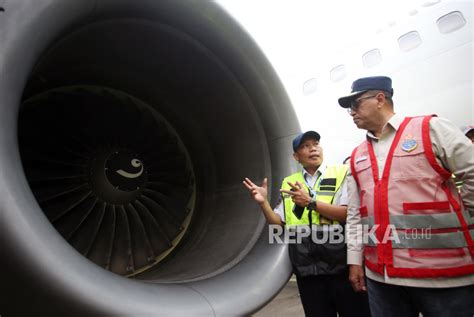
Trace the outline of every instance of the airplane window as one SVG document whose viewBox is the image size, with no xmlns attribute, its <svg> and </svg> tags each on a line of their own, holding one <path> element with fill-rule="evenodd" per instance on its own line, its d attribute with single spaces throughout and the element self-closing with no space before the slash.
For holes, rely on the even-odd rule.
<svg viewBox="0 0 474 317">
<path fill-rule="evenodd" d="M 363 64 L 365 68 L 370 68 L 375 66 L 381 63 L 382 59 L 382 57 L 381 53 L 379 49 L 373 49 L 363 54 L 362 59 Z"/>
<path fill-rule="evenodd" d="M 346 76 L 347 74 L 346 69 L 344 65 L 339 65 L 335 67 L 330 71 L 330 78 L 332 82 L 337 82 L 343 80 Z"/>
<path fill-rule="evenodd" d="M 303 93 L 307 95 L 314 93 L 317 89 L 317 80 L 314 78 L 307 80 L 303 85 Z"/>
<path fill-rule="evenodd" d="M 450 33 L 463 27 L 466 23 L 466 21 L 462 13 L 458 11 L 454 11 L 452 12 L 447 14 L 439 18 L 436 22 L 440 32 L 444 34 L 446 33 Z"/>
<path fill-rule="evenodd" d="M 407 52 L 414 49 L 419 46 L 421 45 L 422 41 L 420 34 L 416 31 L 411 31 L 399 37 L 398 42 L 401 51 Z"/>
</svg>

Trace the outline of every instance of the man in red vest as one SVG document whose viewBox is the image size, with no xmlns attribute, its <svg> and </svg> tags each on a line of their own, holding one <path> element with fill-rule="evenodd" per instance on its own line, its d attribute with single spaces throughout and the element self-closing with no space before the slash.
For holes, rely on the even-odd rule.
<svg viewBox="0 0 474 317">
<path fill-rule="evenodd" d="M 357 127 L 367 131 L 367 138 L 351 153 L 350 174 L 347 180 L 349 200 L 348 204 L 347 231 L 348 263 L 350 267 L 349 280 L 356 291 L 368 290 L 370 307 L 373 316 L 417 316 L 420 312 L 425 316 L 474 316 L 474 146 L 452 122 L 435 116 L 403 117 L 394 112 L 392 81 L 389 77 L 377 76 L 357 79 L 353 82 L 351 94 L 338 99 L 339 104 L 348 111 Z M 459 196 L 451 174 L 464 181 Z"/>
</svg>

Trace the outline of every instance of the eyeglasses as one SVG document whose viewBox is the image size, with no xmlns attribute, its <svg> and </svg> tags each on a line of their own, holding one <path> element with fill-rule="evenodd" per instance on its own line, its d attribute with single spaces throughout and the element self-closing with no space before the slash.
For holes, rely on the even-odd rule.
<svg viewBox="0 0 474 317">
<path fill-rule="evenodd" d="M 350 104 L 350 107 L 347 108 L 348 113 L 351 114 L 357 110 L 363 100 L 364 100 L 376 97 L 378 94 L 370 96 L 368 96 L 359 98 L 355 100 L 352 100 Z"/>
</svg>

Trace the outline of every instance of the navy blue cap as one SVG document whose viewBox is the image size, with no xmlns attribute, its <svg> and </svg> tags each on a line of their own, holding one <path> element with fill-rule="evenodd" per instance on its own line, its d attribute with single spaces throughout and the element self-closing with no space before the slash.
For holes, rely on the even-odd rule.
<svg viewBox="0 0 474 317">
<path fill-rule="evenodd" d="M 393 97 L 392 79 L 388 77 L 384 76 L 374 76 L 370 77 L 360 78 L 354 81 L 351 88 L 351 92 L 349 95 L 342 97 L 338 99 L 339 104 L 344 108 L 349 108 L 352 100 L 356 98 L 360 95 L 370 90 L 382 90 L 388 92 Z"/>
<path fill-rule="evenodd" d="M 293 140 L 292 144 L 294 152 L 296 152 L 298 148 L 301 144 L 304 139 L 308 137 L 314 138 L 319 141 L 320 139 L 320 134 L 314 131 L 306 131 L 308 132 L 301 133 L 296 137 Z"/>
</svg>

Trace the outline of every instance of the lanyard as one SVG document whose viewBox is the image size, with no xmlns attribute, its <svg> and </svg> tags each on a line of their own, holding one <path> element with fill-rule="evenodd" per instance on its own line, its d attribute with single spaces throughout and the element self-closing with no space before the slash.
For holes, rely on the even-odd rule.
<svg viewBox="0 0 474 317">
<path fill-rule="evenodd" d="M 305 176 L 305 172 L 303 171 L 302 170 L 303 175 L 303 179 L 306 185 L 310 192 L 310 196 L 313 197 L 317 196 L 316 195 L 316 192 L 314 188 L 318 189 L 323 178 L 321 172 L 318 178 L 313 186 L 313 187 L 309 185 L 307 181 Z"/>
</svg>

